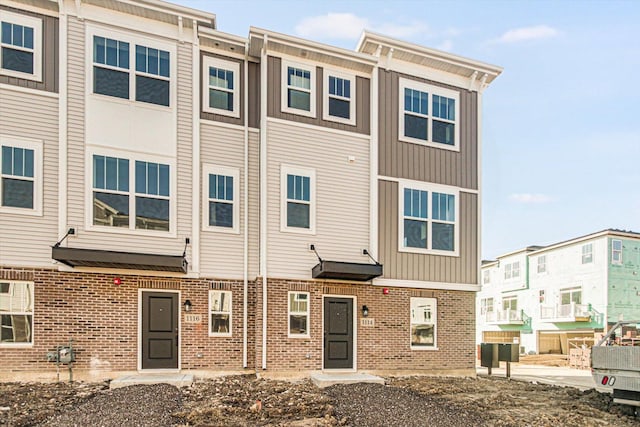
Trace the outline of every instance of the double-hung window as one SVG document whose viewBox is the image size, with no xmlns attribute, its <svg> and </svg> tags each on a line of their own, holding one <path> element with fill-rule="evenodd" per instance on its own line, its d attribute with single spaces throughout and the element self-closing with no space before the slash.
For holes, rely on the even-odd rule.
<svg viewBox="0 0 640 427">
<path fill-rule="evenodd" d="M 315 99 L 315 67 L 308 65 L 296 64 L 282 61 L 282 88 L 281 105 L 282 111 L 306 116 L 315 117 L 316 104 Z"/>
<path fill-rule="evenodd" d="M 356 124 L 355 115 L 355 77 L 351 75 L 325 70 L 324 86 L 323 119 L 333 121 L 354 125 Z"/>
<path fill-rule="evenodd" d="M 281 216 L 281 231 L 293 231 L 307 233 L 315 233 L 315 171 L 311 169 L 304 169 L 285 166 L 281 167 L 281 185 L 282 193 Z"/>
<path fill-rule="evenodd" d="M 41 205 L 42 193 L 42 146 L 40 142 L 22 140 L 17 138 L 6 138 L 0 137 L 0 210 L 8 212 L 21 213 L 40 215 L 42 211 Z"/>
<path fill-rule="evenodd" d="M 505 311 L 509 310 L 513 312 L 517 311 L 518 306 L 517 301 L 517 297 L 515 296 L 510 296 L 508 297 L 504 297 L 502 301 L 502 307 L 503 311 Z"/>
<path fill-rule="evenodd" d="M 239 88 L 240 68 L 238 63 L 224 60 L 212 57 L 204 56 L 203 61 L 203 111 L 205 112 L 224 115 L 234 117 L 240 117 L 240 97 Z"/>
<path fill-rule="evenodd" d="M 92 225 L 116 228 L 165 231 L 170 231 L 171 227 L 170 174 L 170 165 L 166 164 L 96 154 L 92 156 L 93 175 L 92 186 Z"/>
<path fill-rule="evenodd" d="M 305 292 L 288 292 L 288 337 L 310 337 L 309 326 L 309 318 L 310 314 L 309 299 L 309 293 Z"/>
<path fill-rule="evenodd" d="M 544 255 L 542 255 L 537 258 L 537 273 L 545 273 L 547 269 L 546 264 L 546 256 Z"/>
<path fill-rule="evenodd" d="M 42 81 L 42 20 L 38 18 L 14 13 L 4 10 L 0 10 L 0 74 L 37 81 Z"/>
<path fill-rule="evenodd" d="M 0 346 L 5 346 L 33 344 L 33 316 L 34 286 L 33 282 L 4 281 L 0 281 Z"/>
<path fill-rule="evenodd" d="M 459 93 L 455 91 L 401 78 L 399 82 L 400 93 L 399 106 L 399 139 L 403 141 L 424 144 L 440 148 L 459 150 Z"/>
<path fill-rule="evenodd" d="M 211 336 L 231 336 L 232 332 L 232 291 L 211 290 L 209 291 L 210 309 L 210 320 L 209 324 Z"/>
<path fill-rule="evenodd" d="M 483 284 L 489 284 L 491 280 L 491 274 L 490 270 L 484 270 L 483 273 Z"/>
<path fill-rule="evenodd" d="M 590 243 L 582 246 L 582 254 L 581 261 L 582 259 L 582 264 L 586 264 L 594 262 L 593 261 L 593 250 L 592 243 Z"/>
<path fill-rule="evenodd" d="M 458 237 L 459 229 L 457 216 L 458 208 L 458 191 L 415 184 L 415 186 L 407 184 L 401 187 L 399 205 L 402 209 L 400 229 L 400 251 L 433 253 L 445 255 L 458 255 Z"/>
<path fill-rule="evenodd" d="M 482 298 L 480 302 L 480 315 L 484 315 L 488 313 L 492 313 L 494 310 L 493 303 L 494 305 L 494 299 L 492 298 Z"/>
<path fill-rule="evenodd" d="M 203 229 L 217 231 L 239 233 L 239 170 L 234 168 L 222 167 L 210 165 L 203 165 Z"/>
<path fill-rule="evenodd" d="M 412 297 L 410 300 L 410 330 L 411 338 L 410 343 L 411 349 L 437 349 L 437 300 L 434 298 L 424 298 Z"/>
<path fill-rule="evenodd" d="M 564 289 L 560 290 L 560 301 L 561 305 L 570 305 L 571 303 L 578 304 L 578 305 L 582 303 L 582 295 L 581 288 L 573 288 L 569 289 Z"/>
<path fill-rule="evenodd" d="M 106 37 L 107 36 L 93 35 L 93 93 L 129 100 L 133 99 L 140 102 L 164 106 L 170 106 L 171 67 L 169 51 L 156 48 L 126 40 Z"/>
<path fill-rule="evenodd" d="M 520 266 L 519 261 L 516 261 L 516 262 L 505 264 L 504 271 L 504 278 L 506 279 L 517 278 L 520 276 Z"/>
<path fill-rule="evenodd" d="M 614 264 L 620 265 L 623 263 L 622 260 L 622 250 L 623 246 L 622 244 L 622 240 L 615 239 L 611 239 L 611 263 Z"/>
</svg>

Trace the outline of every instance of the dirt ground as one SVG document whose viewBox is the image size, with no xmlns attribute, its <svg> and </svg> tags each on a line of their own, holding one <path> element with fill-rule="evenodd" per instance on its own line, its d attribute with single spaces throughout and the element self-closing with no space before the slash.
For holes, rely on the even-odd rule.
<svg viewBox="0 0 640 427">
<path fill-rule="evenodd" d="M 387 378 L 385 385 L 363 384 L 336 386 L 321 390 L 307 380 L 295 383 L 258 379 L 253 374 L 198 381 L 192 386 L 178 390 L 166 385 L 128 387 L 109 391 L 107 383 L 88 384 L 82 383 L 66 384 L 0 383 L 0 407 L 9 407 L 10 411 L 0 411 L 0 425 L 23 426 L 43 425 L 66 426 L 78 425 L 105 426 L 135 425 L 216 426 L 376 426 L 385 425 L 410 426 L 415 425 L 472 426 L 639 426 L 640 422 L 629 408 L 612 404 L 610 395 L 591 390 L 583 392 L 576 389 L 506 380 L 502 378 L 405 377 Z"/>
</svg>

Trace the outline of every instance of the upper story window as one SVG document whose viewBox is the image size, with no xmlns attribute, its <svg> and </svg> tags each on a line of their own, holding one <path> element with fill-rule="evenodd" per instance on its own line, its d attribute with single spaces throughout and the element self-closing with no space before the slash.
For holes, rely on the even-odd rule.
<svg viewBox="0 0 640 427">
<path fill-rule="evenodd" d="M 310 337 L 309 322 L 310 315 L 309 298 L 309 292 L 288 292 L 288 325 L 289 323 L 288 334 L 289 337 Z"/>
<path fill-rule="evenodd" d="M 239 233 L 239 170 L 234 168 L 219 167 L 211 165 L 203 165 L 203 229 L 208 230 Z"/>
<path fill-rule="evenodd" d="M 316 117 L 315 86 L 315 67 L 310 65 L 295 64 L 282 60 L 282 82 L 281 107 L 282 111 L 312 117 Z"/>
<path fill-rule="evenodd" d="M 37 81 L 42 81 L 42 19 L 0 10 L 0 73 L 6 75 L 14 77 Z"/>
<path fill-rule="evenodd" d="M 437 349 L 437 300 L 434 298 L 422 298 L 412 297 L 410 300 L 410 319 L 411 349 Z"/>
<path fill-rule="evenodd" d="M 622 244 L 622 240 L 614 239 L 612 240 L 611 241 L 611 263 L 614 264 L 621 264 L 623 263 L 622 258 L 622 250 L 623 246 Z"/>
<path fill-rule="evenodd" d="M 203 61 L 203 111 L 211 113 L 240 118 L 240 101 L 239 84 L 240 68 L 239 63 L 224 60 L 212 57 L 204 56 Z"/>
<path fill-rule="evenodd" d="M 516 261 L 516 262 L 505 264 L 504 271 L 504 278 L 507 279 L 516 278 L 520 276 L 520 266 L 519 261 Z"/>
<path fill-rule="evenodd" d="M 593 261 L 593 252 L 592 243 L 590 243 L 582 246 L 582 255 L 581 260 L 582 264 L 586 264 L 594 262 Z"/>
<path fill-rule="evenodd" d="M 490 282 L 490 276 L 491 278 L 490 270 L 484 270 L 483 273 L 483 283 L 485 284 L 489 284 Z"/>
<path fill-rule="evenodd" d="M 512 311 L 516 311 L 518 308 L 517 297 L 515 296 L 510 296 L 508 297 L 504 297 L 502 300 L 502 307 L 503 311 L 511 310 Z"/>
<path fill-rule="evenodd" d="M 568 305 L 572 303 L 577 304 L 582 304 L 582 300 L 581 296 L 582 296 L 581 288 L 573 288 L 569 289 L 564 289 L 560 290 L 560 305 Z"/>
<path fill-rule="evenodd" d="M 483 315 L 488 313 L 492 313 L 494 310 L 494 300 L 491 296 L 491 298 L 482 298 L 480 301 L 480 314 Z"/>
<path fill-rule="evenodd" d="M 400 93 L 399 106 L 399 139 L 402 141 L 418 143 L 440 148 L 444 148 L 459 151 L 459 92 L 401 78 L 399 82 Z"/>
<path fill-rule="evenodd" d="M 282 193 L 281 216 L 281 230 L 308 233 L 315 233 L 315 171 L 311 169 L 306 169 L 282 166 L 281 173 L 281 189 Z"/>
<path fill-rule="evenodd" d="M 546 256 L 544 255 L 542 255 L 537 258 L 537 273 L 543 273 L 547 271 L 546 260 Z"/>
<path fill-rule="evenodd" d="M 133 99 L 137 101 L 155 105 L 170 106 L 171 69 L 170 52 L 131 41 L 93 35 L 93 93 L 124 99 Z M 135 64 L 135 72 L 131 72 L 131 64 Z"/>
<path fill-rule="evenodd" d="M 129 229 L 166 231 L 171 231 L 170 166 L 166 164 L 100 155 L 93 155 L 92 160 L 93 179 L 92 190 L 92 225 Z"/>
<path fill-rule="evenodd" d="M 352 125 L 356 125 L 355 114 L 355 76 L 336 72 L 329 70 L 325 70 L 323 105 L 323 119 Z"/>
<path fill-rule="evenodd" d="M 458 207 L 458 192 L 438 187 L 432 187 L 417 183 L 413 185 L 400 186 L 400 206 L 402 210 L 400 216 L 400 251 L 430 253 L 446 255 L 458 255 L 458 247 L 459 221 L 457 217 Z"/>
<path fill-rule="evenodd" d="M 2 281 L 0 284 L 0 346 L 5 346 L 33 344 L 33 318 L 34 286 L 33 282 Z"/>
<path fill-rule="evenodd" d="M 0 172 L 0 210 L 4 212 L 41 215 L 42 211 L 42 143 L 3 137 L 0 140 L 0 161 L 1 165 Z"/>
</svg>

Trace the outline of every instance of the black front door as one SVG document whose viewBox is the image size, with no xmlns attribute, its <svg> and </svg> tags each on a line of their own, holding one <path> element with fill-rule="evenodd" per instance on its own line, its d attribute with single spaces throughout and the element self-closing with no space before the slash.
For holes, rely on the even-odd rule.
<svg viewBox="0 0 640 427">
<path fill-rule="evenodd" d="M 343 298 L 327 297 L 324 301 L 324 369 L 349 369 L 353 368 L 353 300 L 350 298 Z"/>
<path fill-rule="evenodd" d="M 142 292 L 142 369 L 178 369 L 178 364 L 178 294 L 166 292 Z"/>
</svg>

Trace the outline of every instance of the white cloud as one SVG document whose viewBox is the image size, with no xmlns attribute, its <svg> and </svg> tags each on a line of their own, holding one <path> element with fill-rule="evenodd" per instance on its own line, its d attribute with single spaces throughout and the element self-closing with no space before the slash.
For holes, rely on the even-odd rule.
<svg viewBox="0 0 640 427">
<path fill-rule="evenodd" d="M 421 22 L 416 22 L 408 24 L 404 23 L 402 24 L 388 23 L 375 26 L 374 31 L 390 37 L 405 39 L 418 35 L 427 33 L 429 30 L 428 26 Z"/>
<path fill-rule="evenodd" d="M 453 41 L 449 39 L 446 39 L 448 40 L 444 40 L 440 45 L 439 44 L 436 48 L 443 51 L 452 51 L 453 49 Z"/>
<path fill-rule="evenodd" d="M 519 203 L 532 204 L 542 204 L 551 202 L 552 198 L 549 196 L 544 194 L 524 193 L 515 193 L 508 196 L 511 200 Z"/>
<path fill-rule="evenodd" d="M 539 25 L 537 26 L 525 27 L 508 30 L 500 37 L 495 41 L 501 43 L 516 43 L 526 41 L 544 39 L 552 38 L 559 35 L 559 31 L 546 25 Z"/>
<path fill-rule="evenodd" d="M 296 25 L 295 30 L 296 34 L 302 37 L 313 39 L 344 39 L 351 40 L 358 39 L 364 28 L 370 25 L 366 18 L 362 18 L 350 13 L 328 13 L 325 15 L 305 18 Z"/>
</svg>

